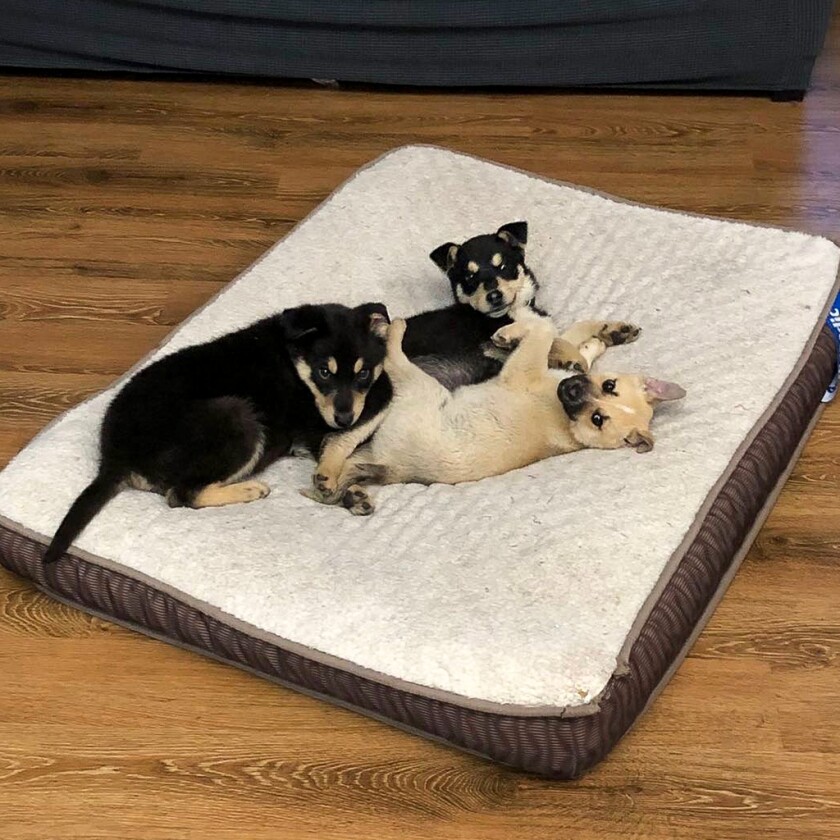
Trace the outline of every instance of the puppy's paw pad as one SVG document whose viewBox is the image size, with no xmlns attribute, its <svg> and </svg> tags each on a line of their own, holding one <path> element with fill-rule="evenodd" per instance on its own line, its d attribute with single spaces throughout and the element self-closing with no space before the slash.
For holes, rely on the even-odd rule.
<svg viewBox="0 0 840 840">
<path fill-rule="evenodd" d="M 372 514 L 374 510 L 373 504 L 366 491 L 358 487 L 350 487 L 344 494 L 342 501 L 343 506 L 353 515 L 362 516 L 366 516 Z"/>
<path fill-rule="evenodd" d="M 328 497 L 335 493 L 337 488 L 337 477 L 319 473 L 313 474 L 313 484 L 316 491 L 324 497 Z"/>
<path fill-rule="evenodd" d="M 641 332 L 640 326 L 625 322 L 605 322 L 596 337 L 603 341 L 608 346 L 616 346 L 631 343 L 637 340 Z"/>
</svg>

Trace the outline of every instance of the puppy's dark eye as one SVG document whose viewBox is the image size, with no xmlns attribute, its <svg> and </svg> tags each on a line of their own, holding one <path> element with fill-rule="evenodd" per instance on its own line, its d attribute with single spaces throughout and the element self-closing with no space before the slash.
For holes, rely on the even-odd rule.
<svg viewBox="0 0 840 840">
<path fill-rule="evenodd" d="M 605 394 L 614 394 L 617 383 L 615 379 L 608 379 L 603 382 L 602 389 Z"/>
<path fill-rule="evenodd" d="M 327 380 L 333 375 L 329 368 L 325 366 L 320 366 L 316 372 L 318 377 L 323 380 Z"/>
<path fill-rule="evenodd" d="M 500 272 L 501 271 L 503 271 L 507 268 L 506 263 L 502 263 L 499 267 Z"/>
<path fill-rule="evenodd" d="M 591 421 L 596 428 L 600 429 L 604 423 L 607 418 L 598 411 L 595 411 L 591 416 Z"/>
<path fill-rule="evenodd" d="M 358 372 L 356 378 L 357 382 L 364 384 L 369 381 L 371 377 L 371 373 L 370 369 L 363 369 Z"/>
</svg>

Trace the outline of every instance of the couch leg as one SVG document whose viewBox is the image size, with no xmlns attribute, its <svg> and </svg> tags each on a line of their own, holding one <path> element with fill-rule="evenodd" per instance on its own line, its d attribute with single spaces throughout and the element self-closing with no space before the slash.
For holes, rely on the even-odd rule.
<svg viewBox="0 0 840 840">
<path fill-rule="evenodd" d="M 782 90 L 772 91 L 770 95 L 771 101 L 776 102 L 799 102 L 803 101 L 807 90 L 801 89 L 789 89 L 787 90 Z"/>
</svg>

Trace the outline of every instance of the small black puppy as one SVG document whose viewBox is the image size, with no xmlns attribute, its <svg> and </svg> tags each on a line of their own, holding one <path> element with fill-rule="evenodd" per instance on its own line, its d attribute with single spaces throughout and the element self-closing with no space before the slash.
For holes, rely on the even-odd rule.
<svg viewBox="0 0 840 840">
<path fill-rule="evenodd" d="M 498 374 L 507 355 L 494 346 L 490 339 L 498 329 L 511 323 L 511 311 L 525 306 L 543 317 L 548 314 L 535 303 L 539 285 L 533 272 L 525 262 L 525 247 L 528 237 L 528 224 L 523 220 L 502 225 L 495 233 L 475 236 L 460 245 L 448 242 L 433 250 L 429 256 L 448 278 L 456 303 L 448 307 L 422 313 L 408 319 L 403 349 L 410 359 L 450 390 L 489 379 Z M 587 372 L 589 365 L 577 346 L 559 337 L 553 342 L 548 359 L 549 367 Z M 640 332 L 636 326 L 622 322 L 593 322 L 593 338 L 598 338 L 608 346 L 634 341 Z"/>
<path fill-rule="evenodd" d="M 525 262 L 525 248 L 528 236 L 528 222 L 518 221 L 503 225 L 495 233 L 475 236 L 460 245 L 448 242 L 434 249 L 429 256 L 448 278 L 456 303 L 448 307 L 421 313 L 408 319 L 403 348 L 408 357 L 449 389 L 486 380 L 496 375 L 501 369 L 502 359 L 489 340 L 497 330 L 511 322 L 509 315 L 512 308 L 526 306 L 542 315 L 547 314 L 538 307 L 535 300 L 539 285 L 534 274 Z M 554 367 L 572 367 L 582 361 L 576 348 L 559 341 L 552 351 L 550 362 Z"/>
<path fill-rule="evenodd" d="M 528 222 L 520 221 L 503 225 L 495 233 L 476 236 L 459 245 L 451 242 L 445 243 L 431 252 L 430 257 L 449 279 L 456 302 L 469 306 L 477 312 L 494 319 L 504 318 L 515 303 L 519 306 L 526 305 L 545 315 L 534 303 L 539 286 L 534 274 L 525 262 L 524 246 L 528 243 Z M 497 321 L 494 330 L 502 324 Z"/>
<path fill-rule="evenodd" d="M 171 506 L 205 507 L 252 501 L 268 494 L 269 489 L 264 483 L 246 478 L 288 452 L 293 443 L 301 443 L 317 454 L 324 437 L 331 431 L 366 422 L 386 407 L 392 394 L 389 378 L 382 375 L 385 345 L 377 333 L 388 320 L 387 308 L 379 302 L 351 308 L 335 304 L 302 306 L 268 318 L 204 344 L 184 348 L 142 369 L 125 384 L 107 409 L 100 432 L 100 466 L 96 478 L 77 498 L 59 527 L 43 559 L 47 563 L 60 559 L 88 523 L 122 489 L 129 486 L 163 494 Z"/>
</svg>

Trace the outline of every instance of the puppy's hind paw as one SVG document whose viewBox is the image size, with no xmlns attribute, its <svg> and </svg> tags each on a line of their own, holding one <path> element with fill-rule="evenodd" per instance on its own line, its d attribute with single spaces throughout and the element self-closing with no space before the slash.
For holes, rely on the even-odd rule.
<svg viewBox="0 0 840 840">
<path fill-rule="evenodd" d="M 342 498 L 342 505 L 352 514 L 358 516 L 366 516 L 371 515 L 374 511 L 374 505 L 367 492 L 358 485 L 351 485 L 345 492 Z"/>
<path fill-rule="evenodd" d="M 630 323 L 618 321 L 620 322 L 604 322 L 596 337 L 605 343 L 608 347 L 631 343 L 637 340 L 641 333 L 641 327 Z"/>
</svg>

